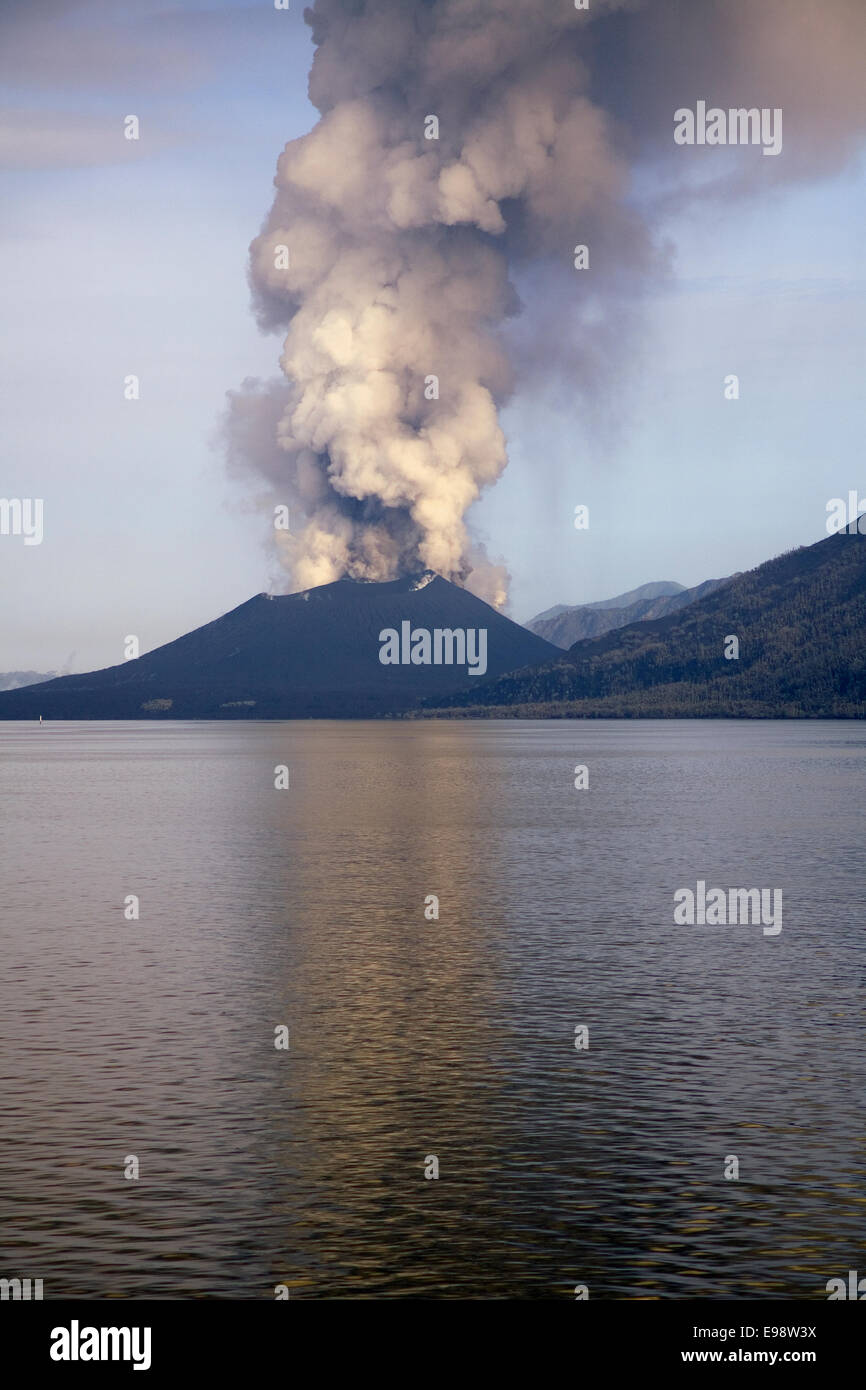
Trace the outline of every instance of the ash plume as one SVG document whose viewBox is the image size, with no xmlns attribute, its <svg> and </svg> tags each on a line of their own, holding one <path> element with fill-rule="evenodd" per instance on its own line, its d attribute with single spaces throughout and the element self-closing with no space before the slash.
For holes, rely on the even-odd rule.
<svg viewBox="0 0 866 1390">
<path fill-rule="evenodd" d="M 590 75 L 577 52 L 587 15 L 558 0 L 445 0 L 431 4 L 416 0 L 319 0 L 307 14 L 316 47 L 309 92 L 322 117 L 309 134 L 288 144 L 279 159 L 273 208 L 251 248 L 251 278 L 258 321 L 265 329 L 286 328 L 280 385 L 248 386 L 232 399 L 229 426 L 231 453 L 255 466 L 306 519 L 301 529 L 276 534 L 294 587 L 304 588 L 349 576 L 381 580 L 428 567 L 501 605 L 506 597 L 506 576 L 469 537 L 464 514 L 507 463 L 499 410 L 514 388 L 513 369 L 500 330 L 521 307 L 509 273 L 514 260 L 556 258 L 570 266 L 576 221 L 590 214 L 594 225 L 636 222 L 623 207 L 629 169 L 616 150 L 607 117 L 587 96 Z M 432 117 L 438 121 L 438 139 L 427 139 Z"/>
<path fill-rule="evenodd" d="M 818 25 L 812 0 L 768 0 L 764 7 L 739 0 L 593 0 L 581 11 L 569 0 L 318 0 L 305 14 L 316 47 L 309 94 L 321 117 L 310 133 L 287 144 L 278 161 L 273 207 L 250 249 L 250 278 L 257 321 L 265 331 L 285 331 L 280 379 L 230 392 L 227 434 L 230 462 L 267 480 L 274 501 L 291 506 L 292 530 L 274 533 L 292 589 L 306 589 L 346 575 L 379 581 L 430 568 L 500 606 L 507 598 L 507 574 L 470 535 L 465 514 L 506 465 L 506 445 L 498 414 L 519 380 L 574 372 L 576 390 L 606 396 L 603 381 L 626 356 L 634 303 L 666 264 L 648 213 L 633 195 L 633 166 L 642 159 L 682 170 L 681 198 L 691 197 L 686 160 L 676 167 L 669 131 L 673 109 L 696 96 L 736 91 L 738 100 L 773 106 L 778 87 L 801 124 L 800 156 L 786 152 L 772 178 L 802 177 L 820 163 L 815 149 L 835 139 L 847 149 L 864 116 L 861 87 L 845 54 L 864 32 L 862 0 L 825 0 Z M 527 332 L 512 323 L 523 307 L 514 284 L 521 280 L 539 288 Z M 592 278 L 576 274 L 571 261 L 575 242 L 592 247 Z M 792 91 L 790 73 L 805 77 L 812 79 Z"/>
</svg>

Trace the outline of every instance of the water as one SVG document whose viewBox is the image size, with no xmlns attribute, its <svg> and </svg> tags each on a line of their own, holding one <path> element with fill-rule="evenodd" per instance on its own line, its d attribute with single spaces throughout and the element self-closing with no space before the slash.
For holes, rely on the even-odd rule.
<svg viewBox="0 0 866 1390">
<path fill-rule="evenodd" d="M 862 819 L 866 729 L 850 723 L 505 722 L 0 725 L 3 900 L 1 1275 L 42 1278 L 49 1297 L 272 1298 L 279 1282 L 296 1298 L 570 1298 L 582 1282 L 594 1298 L 825 1297 L 826 1280 L 866 1266 L 866 1190 Z M 701 878 L 713 886 L 782 888 L 784 930 L 674 926 L 673 893 Z M 574 790 L 574 764 L 589 766 L 590 790 Z M 274 790 L 275 765 L 290 767 L 290 789 Z M 128 894 L 140 897 L 140 920 L 123 917 Z M 440 897 L 439 921 L 424 919 L 427 895 Z M 290 1027 L 289 1051 L 273 1047 L 278 1025 Z M 738 1156 L 739 1181 L 724 1180 L 726 1156 Z M 440 1179 L 424 1179 L 426 1156 L 438 1156 Z M 589 1026 L 589 1051 L 574 1049 L 578 1025 Z M 129 1155 L 141 1165 L 138 1181 L 123 1178 Z"/>
</svg>

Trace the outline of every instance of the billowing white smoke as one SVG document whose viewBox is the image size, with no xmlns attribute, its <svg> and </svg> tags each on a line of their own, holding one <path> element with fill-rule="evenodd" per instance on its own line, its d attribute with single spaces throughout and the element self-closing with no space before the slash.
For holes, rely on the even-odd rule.
<svg viewBox="0 0 866 1390">
<path fill-rule="evenodd" d="M 382 581 L 429 567 L 502 605 L 508 577 L 468 536 L 465 513 L 506 465 L 506 445 L 497 415 L 518 373 L 566 371 L 574 388 L 599 397 L 598 379 L 615 377 L 630 318 L 618 312 L 663 264 L 636 204 L 624 153 L 666 168 L 669 201 L 708 194 L 671 138 L 672 111 L 703 96 L 736 105 L 785 106 L 786 152 L 779 160 L 744 161 L 722 179 L 721 195 L 748 192 L 760 180 L 809 176 L 850 153 L 863 129 L 866 100 L 856 61 L 866 34 L 865 0 L 642 0 L 593 0 L 582 10 L 569 0 L 318 0 L 306 14 L 316 45 L 309 92 L 322 117 L 309 134 L 288 144 L 278 162 L 274 205 L 251 249 L 251 284 L 261 327 L 286 330 L 279 383 L 248 383 L 229 399 L 229 457 L 269 480 L 271 500 L 291 505 L 292 530 L 275 532 L 293 589 L 307 588 L 347 575 Z M 533 331 L 505 337 L 505 324 L 521 308 L 510 278 L 515 272 L 533 286 Z M 592 245 L 592 276 L 575 275 L 570 258 L 577 242 Z"/>
<path fill-rule="evenodd" d="M 383 580 L 426 568 L 460 581 L 496 605 L 507 599 L 507 577 L 468 536 L 465 513 L 506 466 L 506 447 L 497 412 L 512 390 L 512 373 L 499 328 L 519 308 L 508 267 L 531 244 L 534 258 L 554 257 L 569 266 L 575 228 L 585 213 L 629 219 L 620 209 L 628 171 L 613 150 L 607 120 L 586 96 L 587 74 L 573 48 L 561 52 L 557 41 L 585 28 L 586 15 L 564 0 L 319 0 L 307 16 L 318 44 L 309 90 L 323 117 L 309 134 L 288 144 L 279 160 L 273 209 L 251 249 L 251 281 L 262 326 L 288 325 L 281 362 L 286 381 L 283 391 L 249 389 L 234 398 L 231 431 L 235 450 L 253 460 L 304 519 L 302 527 L 275 533 L 295 589 L 321 584 L 344 575 Z M 277 449 L 250 434 L 256 423 L 274 431 Z M 597 10 L 617 8 L 613 1 L 593 0 Z"/>
</svg>

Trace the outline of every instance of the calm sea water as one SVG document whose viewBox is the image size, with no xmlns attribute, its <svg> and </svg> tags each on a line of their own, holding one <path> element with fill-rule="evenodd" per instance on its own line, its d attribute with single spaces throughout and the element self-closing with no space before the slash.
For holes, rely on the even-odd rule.
<svg viewBox="0 0 866 1390">
<path fill-rule="evenodd" d="M 865 728 L 845 723 L 329 723 L 0 725 L 0 815 L 2 819 L 2 1103 L 0 1275 L 43 1278 L 47 1297 L 271 1298 L 280 1282 L 297 1298 L 570 1298 L 580 1282 L 597 1298 L 825 1297 L 826 1280 L 866 1266 L 864 851 Z M 782 888 L 784 930 L 674 926 L 673 893 L 703 878 L 712 886 Z M 574 790 L 575 764 L 589 766 L 590 789 Z M 275 765 L 290 768 L 290 789 L 274 789 Z M 289 1051 L 274 1049 L 275 1027 L 289 1026 Z M 123 916 L 128 894 L 140 897 L 140 920 Z M 724 1180 L 727 1155 L 739 1158 L 739 1181 Z M 439 896 L 439 920 L 425 920 L 425 898 Z M 578 1025 L 589 1027 L 589 1051 L 574 1048 Z M 427 1155 L 439 1158 L 439 1180 L 424 1178 Z M 139 1159 L 138 1181 L 123 1178 L 128 1155 Z"/>
</svg>

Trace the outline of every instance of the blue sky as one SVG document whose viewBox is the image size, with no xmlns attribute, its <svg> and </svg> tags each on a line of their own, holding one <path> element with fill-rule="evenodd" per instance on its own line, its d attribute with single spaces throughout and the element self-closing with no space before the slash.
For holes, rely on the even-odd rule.
<svg viewBox="0 0 866 1390">
<path fill-rule="evenodd" d="M 259 334 L 249 309 L 245 253 L 270 204 L 276 159 L 286 141 L 308 130 L 317 115 L 306 99 L 306 77 L 313 50 L 297 4 L 284 13 L 267 5 L 52 3 L 12 6 L 0 23 L 3 119 L 0 254 L 6 321 L 0 364 L 3 386 L 1 496 L 45 498 L 45 541 L 38 547 L 0 536 L 1 669 L 86 669 L 119 662 L 129 632 L 148 650 L 243 602 L 275 577 L 267 518 L 256 508 L 255 487 L 228 479 L 217 440 L 225 393 L 247 377 L 275 375 L 281 339 Z M 826 500 L 866 486 L 862 458 L 862 377 L 866 354 L 862 249 L 858 235 L 866 214 L 861 159 L 826 180 L 778 188 L 755 200 L 677 210 L 659 228 L 673 245 L 673 272 L 640 307 L 637 348 L 593 413 L 566 389 L 552 399 L 520 392 L 503 414 L 512 461 L 472 516 L 492 555 L 512 570 L 512 615 L 521 620 L 555 603 L 595 600 L 657 578 L 690 584 L 752 566 L 787 548 L 823 537 Z M 121 123 L 130 112 L 141 118 L 141 141 L 125 142 Z M 131 372 L 141 379 L 141 400 L 124 401 L 122 380 Z M 576 503 L 590 506 L 590 530 L 577 533 L 571 521 Z M 740 375 L 741 400 L 723 400 L 726 374 Z"/>
</svg>

